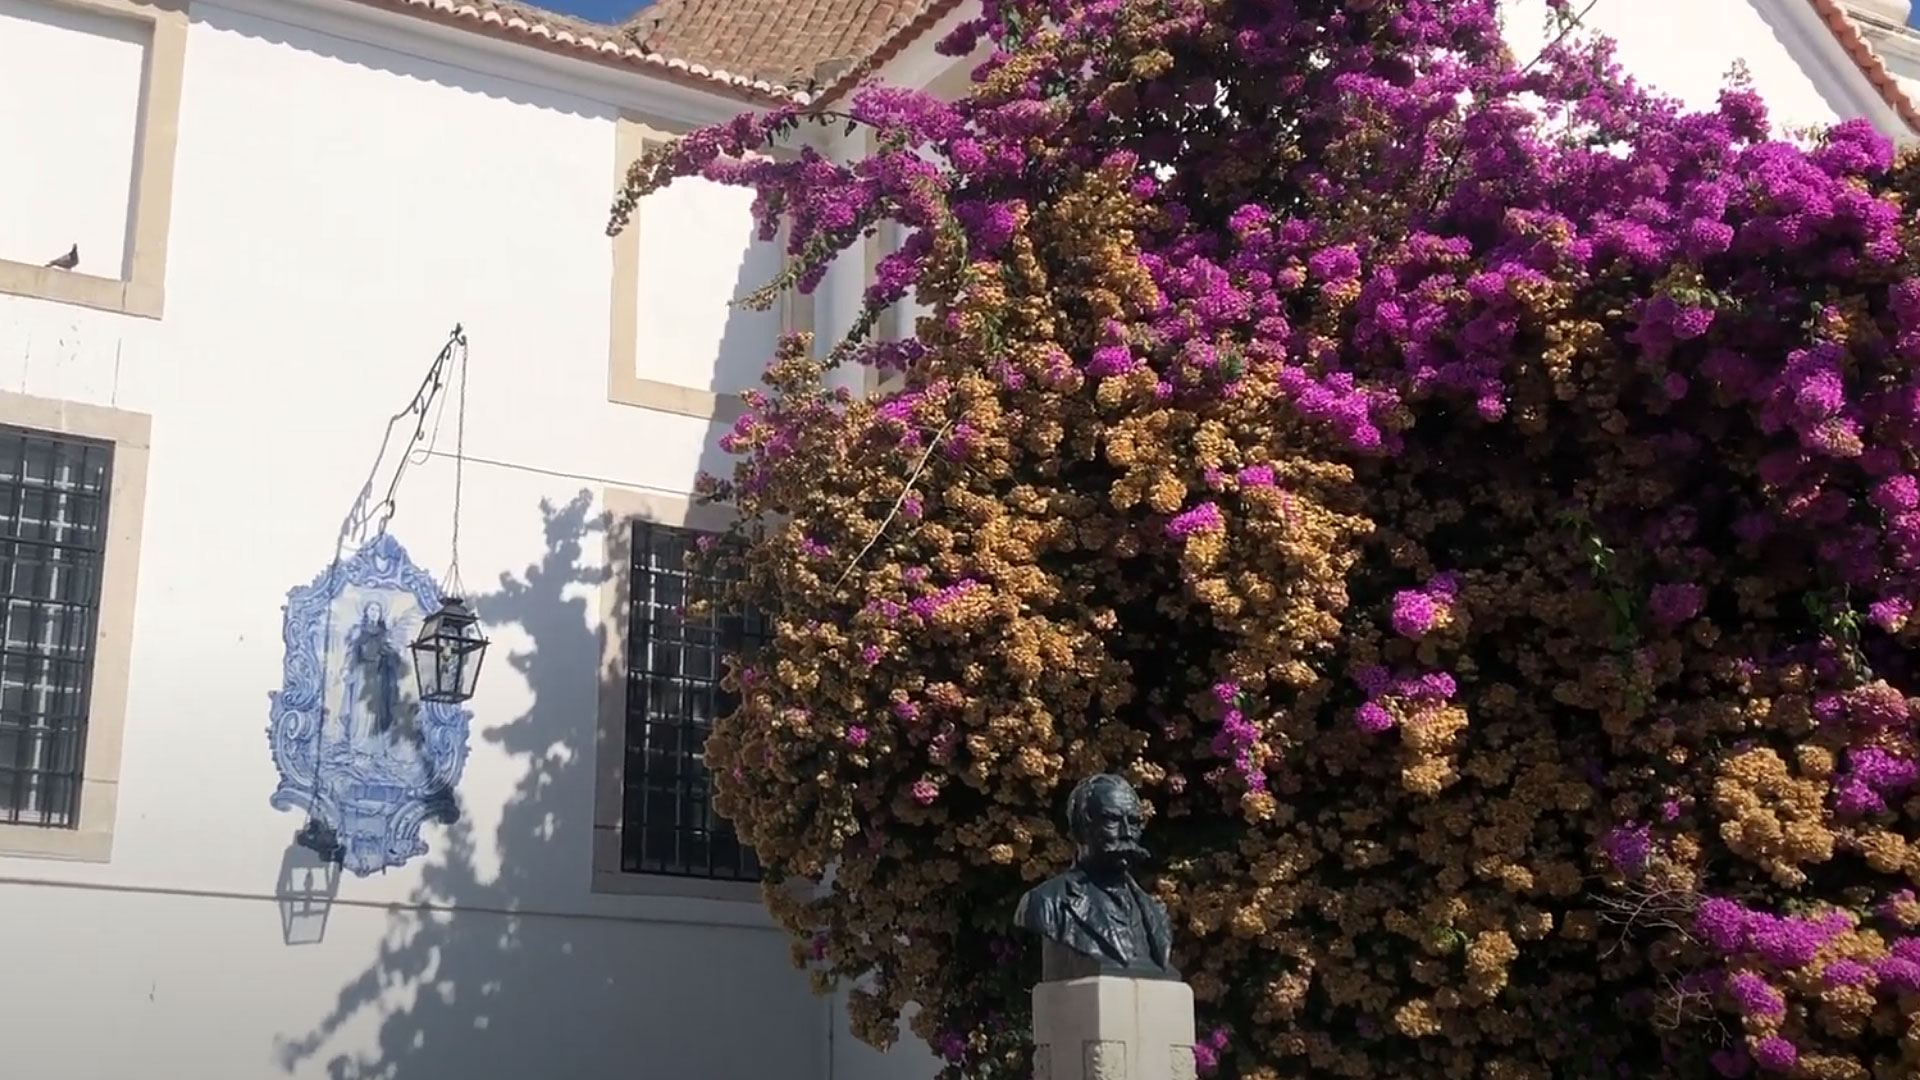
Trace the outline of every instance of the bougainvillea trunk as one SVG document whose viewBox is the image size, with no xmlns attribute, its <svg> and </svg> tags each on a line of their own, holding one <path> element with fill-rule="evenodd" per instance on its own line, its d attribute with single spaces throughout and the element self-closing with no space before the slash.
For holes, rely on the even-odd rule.
<svg viewBox="0 0 1920 1080">
<path fill-rule="evenodd" d="M 1920 815 L 1910 614 L 1920 578 L 1920 231 L 1907 204 L 1920 174 L 1862 121 L 1788 139 L 1737 81 L 1710 112 L 1690 113 L 1631 82 L 1566 7 L 1541 56 L 1510 56 L 1491 0 L 990 0 L 943 48 L 992 50 L 960 102 L 871 87 L 833 109 L 790 108 L 693 133 L 639 162 L 614 211 L 617 230 L 642 194 L 689 174 L 756 188 L 763 235 L 787 234 L 800 269 L 773 289 L 812 290 L 833 258 L 892 221 L 907 242 L 879 265 L 864 317 L 845 341 L 788 341 L 726 443 L 739 464 L 707 491 L 740 511 L 742 534 L 708 556 L 739 561 L 742 601 L 775 612 L 774 639 L 734 672 L 744 702 L 708 743 L 721 804 L 768 868 L 770 903 L 820 984 L 851 983 L 858 1034 L 885 1045 L 904 1007 L 955 1077 L 1023 1078 L 1036 945 L 1007 931 L 1015 898 L 1071 857 L 1058 808 L 1072 780 L 1097 769 L 1124 772 L 1151 806 L 1152 886 L 1169 906 L 1201 1014 L 1203 1068 L 1228 1077 L 1679 1078 L 1750 1073 L 1842 1080 L 1920 1076 Z M 875 152 L 851 163 L 753 153 L 814 123 L 869 128 Z M 829 367 L 905 371 L 902 388 L 868 396 L 826 389 Z M 909 288 L 930 313 L 904 343 L 869 333 Z"/>
</svg>

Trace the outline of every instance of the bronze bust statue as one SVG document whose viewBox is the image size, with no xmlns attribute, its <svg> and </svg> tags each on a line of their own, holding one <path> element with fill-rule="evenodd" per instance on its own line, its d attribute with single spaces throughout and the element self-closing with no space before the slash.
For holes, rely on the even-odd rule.
<svg viewBox="0 0 1920 1080">
<path fill-rule="evenodd" d="M 1171 926 L 1164 906 L 1136 883 L 1129 868 L 1148 854 L 1140 842 L 1144 816 L 1138 795 L 1126 780 L 1113 774 L 1097 774 L 1082 780 L 1070 793 L 1066 819 L 1079 850 L 1073 867 L 1033 888 L 1020 899 L 1013 919 L 1019 927 L 1043 936 L 1043 982 L 1093 975 L 1119 975 L 1137 978 L 1178 979 L 1170 960 Z"/>
</svg>

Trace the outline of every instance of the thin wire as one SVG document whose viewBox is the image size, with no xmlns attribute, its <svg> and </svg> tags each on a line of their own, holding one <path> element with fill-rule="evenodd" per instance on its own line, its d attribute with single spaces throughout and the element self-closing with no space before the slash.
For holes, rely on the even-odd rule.
<svg viewBox="0 0 1920 1080">
<path fill-rule="evenodd" d="M 465 455 L 466 463 L 568 480 L 600 484 L 607 487 L 660 494 L 691 502 L 698 500 L 698 494 L 686 488 L 666 487 L 637 480 L 603 476 L 502 460 L 479 455 Z M 424 458 L 441 458 L 451 460 L 454 456 L 451 452 L 431 447 L 420 454 Z"/>
<path fill-rule="evenodd" d="M 954 419 L 950 417 L 928 443 L 908 476 L 901 492 L 894 501 L 882 523 L 850 562 L 834 584 L 836 588 L 850 576 L 863 558 L 883 536 L 887 528 L 894 520 L 909 495 L 913 493 L 915 484 L 929 460 L 931 455 L 954 424 Z"/>
<path fill-rule="evenodd" d="M 468 349 L 464 334 L 459 339 L 458 363 L 459 379 L 454 456 L 453 514 L 450 549 L 450 564 L 446 579 L 446 591 L 451 597 L 461 597 L 465 589 L 459 573 L 459 547 L 464 475 L 464 437 L 467 408 L 468 368 Z"/>
</svg>

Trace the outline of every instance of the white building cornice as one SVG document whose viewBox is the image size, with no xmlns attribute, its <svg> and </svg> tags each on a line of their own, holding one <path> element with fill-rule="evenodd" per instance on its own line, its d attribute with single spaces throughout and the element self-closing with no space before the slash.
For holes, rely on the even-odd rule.
<svg viewBox="0 0 1920 1080">
<path fill-rule="evenodd" d="M 1900 27 L 1907 26 L 1911 9 L 1911 0 L 1841 0 L 1842 7 L 1852 15 Z"/>
<path fill-rule="evenodd" d="M 395 11 L 354 0 L 215 0 L 194 4 L 195 10 L 225 9 L 467 71 L 478 72 L 611 106 L 698 124 L 722 122 L 756 106 L 721 91 L 718 85 L 711 91 L 637 69 L 618 68 L 583 57 L 573 57 L 476 32 L 456 24 Z"/>
<path fill-rule="evenodd" d="M 1911 13 L 1911 0 L 1841 0 L 1841 4 L 1862 40 L 1871 50 L 1895 85 L 1911 102 L 1920 103 L 1920 31 L 1907 24 Z"/>
</svg>

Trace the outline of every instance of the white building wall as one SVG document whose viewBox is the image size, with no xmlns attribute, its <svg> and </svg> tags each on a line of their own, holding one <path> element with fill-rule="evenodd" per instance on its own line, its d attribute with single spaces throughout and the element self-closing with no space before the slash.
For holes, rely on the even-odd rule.
<svg viewBox="0 0 1920 1080">
<path fill-rule="evenodd" d="M 645 339 L 635 359 L 642 376 L 727 394 L 760 387 L 759 378 L 778 341 L 781 329 L 781 303 L 760 311 L 735 302 L 776 278 L 787 264 L 782 243 L 758 241 L 751 216 L 752 190 L 689 177 L 645 198 L 634 217 L 641 247 L 636 319 Z"/>
<path fill-rule="evenodd" d="M 1711 109 L 1734 67 L 1743 67 L 1766 101 L 1776 128 L 1783 130 L 1830 123 L 1872 110 L 1875 120 L 1891 133 L 1894 129 L 1871 90 L 1803 0 L 1602 0 L 1572 4 L 1581 32 L 1602 34 L 1617 42 L 1616 58 L 1627 73 L 1695 109 Z M 1502 0 L 1503 29 L 1518 62 L 1528 63 L 1557 35 L 1545 0 Z"/>
<path fill-rule="evenodd" d="M 595 760 L 599 679 L 604 487 L 685 494 L 699 469 L 720 467 L 713 421 L 608 403 L 609 207 L 616 104 L 573 92 L 593 79 L 512 80 L 425 58 L 458 53 L 429 30 L 367 29 L 381 49 L 237 10 L 196 5 L 189 39 L 175 175 L 165 317 L 157 321 L 0 296 L 0 390 L 150 413 L 153 432 L 115 843 L 107 864 L 0 856 L 0 1072 L 11 1080 L 115 1080 L 130 1076 L 464 1079 L 488 1077 L 836 1080 L 930 1076 L 923 1049 L 883 1057 L 849 1046 L 837 1001 L 813 997 L 758 903 L 590 892 Z M 460 571 L 494 641 L 478 694 L 458 825 L 425 829 L 430 854 L 388 874 L 344 881 L 319 943 L 287 946 L 275 892 L 299 817 L 267 806 L 278 778 L 267 749 L 268 693 L 282 685 L 281 604 L 326 567 L 387 430 L 456 321 L 471 338 Z M 30 41 L 0 21 L 0 75 L 10 102 L 0 132 L 8 160 L 56 126 L 67 98 L 14 86 L 16 56 L 84 84 L 93 40 L 40 32 Z M 455 407 L 402 482 L 391 532 L 435 574 L 449 561 Z M 82 186 L 0 187 L 4 223 L 70 220 L 112 236 L 111 201 Z M 738 270 L 740 247 L 666 232 L 673 273 L 651 273 L 652 290 L 707 288 Z M 128 140 L 100 138 L 61 147 L 89 167 L 127 172 Z M 655 379 L 694 382 L 685 364 L 716 326 L 683 327 Z M 690 292 L 651 299 L 713 320 L 714 296 Z M 43 261 L 48 232 L 11 257 Z M 24 101 L 53 115 L 23 129 Z M 729 208 L 707 195 L 686 220 Z"/>
<path fill-rule="evenodd" d="M 10 107 L 0 113 L 0 153 L 7 161 L 31 165 L 0 170 L 0 207 L 17 208 L 0 212 L 0 258 L 42 264 L 79 244 L 89 265 L 120 270 L 127 222 L 138 112 L 128 104 L 138 99 L 146 42 L 139 26 L 84 12 L 34 5 L 24 0 L 0 0 L 0 101 L 27 102 L 44 99 L 51 87 L 64 87 L 59 110 Z M 69 214 L 21 213 L 26 207 L 44 207 L 58 204 Z"/>
</svg>

